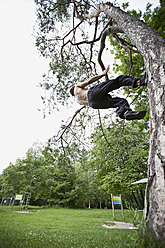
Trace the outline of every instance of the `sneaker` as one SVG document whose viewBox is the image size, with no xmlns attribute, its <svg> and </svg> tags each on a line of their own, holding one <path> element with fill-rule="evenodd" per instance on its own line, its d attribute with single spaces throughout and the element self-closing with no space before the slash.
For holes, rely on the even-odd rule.
<svg viewBox="0 0 165 248">
<path fill-rule="evenodd" d="M 125 113 L 124 116 L 126 120 L 138 120 L 143 119 L 146 114 L 146 111 L 138 111 L 140 112 L 133 111 L 129 111 Z"/>
<path fill-rule="evenodd" d="M 146 71 L 140 79 L 140 86 L 147 86 L 148 76 Z"/>
</svg>

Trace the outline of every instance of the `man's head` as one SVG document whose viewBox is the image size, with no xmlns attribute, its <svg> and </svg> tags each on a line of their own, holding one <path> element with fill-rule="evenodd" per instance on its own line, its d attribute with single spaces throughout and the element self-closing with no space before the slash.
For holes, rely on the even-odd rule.
<svg viewBox="0 0 165 248">
<path fill-rule="evenodd" d="M 73 85 L 70 89 L 70 94 L 73 96 L 75 96 L 74 91 L 75 86 Z"/>
</svg>

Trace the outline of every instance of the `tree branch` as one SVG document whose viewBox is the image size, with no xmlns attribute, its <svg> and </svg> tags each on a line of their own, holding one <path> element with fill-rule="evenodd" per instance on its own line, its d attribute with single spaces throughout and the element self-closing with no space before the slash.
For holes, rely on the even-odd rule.
<svg viewBox="0 0 165 248">
<path fill-rule="evenodd" d="M 132 52 L 130 48 L 129 51 L 130 63 L 129 74 L 130 76 L 133 65 L 132 56 Z"/>
<path fill-rule="evenodd" d="M 95 17 L 99 16 L 99 15 L 102 11 L 98 8 L 97 10 L 90 14 L 85 14 L 84 19 L 88 19 L 89 20 Z"/>
<path fill-rule="evenodd" d="M 143 86 L 137 95 L 132 101 L 130 104 L 131 106 L 133 103 L 139 96 L 142 92 L 144 88 L 144 86 Z M 127 97 L 128 97 L 128 96 L 127 95 Z"/>
<path fill-rule="evenodd" d="M 95 28 L 93 40 L 97 39 L 96 38 L 98 25 L 98 17 L 96 17 Z M 89 61 L 93 60 L 92 59 L 92 55 L 93 45 L 95 43 L 92 43 L 90 49 L 90 57 Z"/>
<path fill-rule="evenodd" d="M 98 113 L 100 125 L 101 130 L 103 134 L 103 136 L 105 139 L 108 145 L 112 150 L 113 148 L 110 144 L 104 132 L 101 120 L 100 112 L 98 109 Z"/>
<path fill-rule="evenodd" d="M 123 47 L 124 48 L 128 49 L 135 53 L 139 53 L 139 51 L 132 48 L 134 47 L 136 47 L 131 44 L 127 42 L 123 39 L 121 38 L 116 34 L 115 34 L 112 36 L 116 38 L 116 39 Z"/>
<path fill-rule="evenodd" d="M 81 110 L 85 108 L 85 106 L 82 107 L 76 111 L 71 120 L 68 124 L 69 125 L 66 125 L 63 131 L 60 135 L 56 140 L 56 142 L 61 139 L 64 134 L 69 127 L 71 126 L 74 119 L 77 115 L 77 114 L 81 112 Z M 53 138 L 56 138 L 54 135 Z"/>
<path fill-rule="evenodd" d="M 101 58 L 103 51 L 105 47 L 105 42 L 106 36 L 111 35 L 109 34 L 119 33 L 123 33 L 123 31 L 121 27 L 117 26 L 111 26 L 107 28 L 106 28 L 102 34 L 101 38 L 100 47 L 98 54 L 98 61 L 101 67 L 102 71 L 105 70 L 105 67 L 103 63 Z M 106 80 L 108 80 L 108 77 L 106 73 Z"/>
</svg>

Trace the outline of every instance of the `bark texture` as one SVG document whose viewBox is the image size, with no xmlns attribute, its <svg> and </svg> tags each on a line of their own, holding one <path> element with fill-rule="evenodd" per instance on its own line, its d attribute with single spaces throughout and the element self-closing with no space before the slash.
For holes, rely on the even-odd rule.
<svg viewBox="0 0 165 248">
<path fill-rule="evenodd" d="M 153 229 L 160 240 L 165 240 L 165 39 L 156 30 L 126 13 L 119 8 L 113 6 L 113 5 L 101 4 L 99 10 L 115 20 L 134 45 L 136 46 L 139 51 L 143 56 L 146 70 L 148 74 L 148 87 L 150 106 L 150 145 L 148 165 L 148 181 L 146 190 L 145 205 L 145 216 L 147 220 L 149 220 Z"/>
</svg>

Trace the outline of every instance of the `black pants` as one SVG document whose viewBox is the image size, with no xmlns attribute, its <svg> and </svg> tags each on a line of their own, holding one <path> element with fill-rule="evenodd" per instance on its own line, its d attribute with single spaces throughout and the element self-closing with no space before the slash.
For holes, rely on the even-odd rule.
<svg viewBox="0 0 165 248">
<path fill-rule="evenodd" d="M 91 87 L 88 92 L 88 98 L 89 106 L 95 109 L 101 109 L 114 108 L 118 107 L 116 111 L 116 113 L 120 118 L 124 119 L 124 113 L 128 110 L 132 110 L 129 105 L 129 104 L 126 99 L 118 97 L 111 97 L 108 93 L 112 91 L 124 86 L 131 86 L 134 88 L 138 87 L 135 85 L 138 78 L 130 76 L 125 75 L 121 75 L 123 76 L 120 76 L 115 79 L 106 81 L 99 84 Z"/>
</svg>

